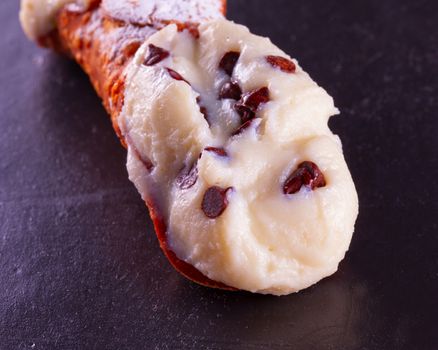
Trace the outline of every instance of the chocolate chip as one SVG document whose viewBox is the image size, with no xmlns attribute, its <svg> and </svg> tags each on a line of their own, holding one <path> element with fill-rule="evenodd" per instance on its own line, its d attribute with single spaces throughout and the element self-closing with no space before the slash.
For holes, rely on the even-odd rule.
<svg viewBox="0 0 438 350">
<path fill-rule="evenodd" d="M 139 150 L 137 148 L 135 144 L 129 134 L 128 133 L 125 137 L 126 142 L 133 152 L 135 156 L 144 166 L 148 172 L 152 171 L 154 167 L 154 165 L 151 160 L 147 157 L 141 154 Z"/>
<path fill-rule="evenodd" d="M 179 174 L 176 179 L 176 182 L 179 188 L 185 190 L 190 188 L 194 186 L 198 178 L 198 174 L 197 163 L 196 161 L 192 166 L 184 166 L 181 170 Z"/>
<path fill-rule="evenodd" d="M 242 91 L 240 87 L 237 82 L 231 80 L 223 85 L 219 93 L 219 98 L 222 99 L 232 99 L 237 100 L 241 99 Z"/>
<path fill-rule="evenodd" d="M 232 76 L 234 68 L 240 56 L 240 52 L 230 51 L 225 54 L 222 58 L 219 64 L 219 68 L 220 68 L 226 72 L 229 76 Z"/>
<path fill-rule="evenodd" d="M 284 194 L 293 194 L 299 192 L 303 184 L 302 175 L 302 169 L 298 169 L 290 176 L 284 184 L 283 189 Z"/>
<path fill-rule="evenodd" d="M 227 157 L 228 155 L 224 148 L 211 147 L 207 147 L 203 149 L 206 151 L 211 152 L 212 152 L 221 157 Z"/>
<path fill-rule="evenodd" d="M 232 136 L 235 136 L 240 134 L 245 131 L 245 130 L 251 126 L 254 120 L 255 119 L 250 119 L 244 123 L 236 130 L 232 133 Z"/>
<path fill-rule="evenodd" d="M 152 162 L 151 163 L 150 159 L 144 157 L 140 157 L 140 159 L 143 164 L 150 173 L 153 170 L 154 166 Z"/>
<path fill-rule="evenodd" d="M 241 99 L 234 105 L 234 109 L 238 112 L 241 118 L 241 123 L 244 124 L 249 120 L 255 118 L 255 113 L 258 108 L 261 104 L 269 102 L 270 98 L 269 90 L 266 86 L 261 88 L 247 93 L 243 95 Z"/>
<path fill-rule="evenodd" d="M 160 62 L 168 57 L 169 57 L 170 53 L 168 51 L 156 46 L 152 44 L 149 44 L 148 49 L 148 55 L 144 61 L 143 64 L 147 66 L 152 66 Z"/>
<path fill-rule="evenodd" d="M 134 151 L 137 157 L 142 163 L 148 171 L 149 172 L 151 172 L 153 170 L 154 166 L 151 160 L 148 158 L 140 154 L 138 150 L 136 148 Z"/>
<path fill-rule="evenodd" d="M 238 113 L 239 114 L 241 119 L 241 123 L 243 124 L 252 119 L 255 118 L 255 112 L 251 110 L 251 109 L 240 103 L 236 103 L 234 106 L 234 108 Z"/>
<path fill-rule="evenodd" d="M 312 162 L 306 161 L 308 162 L 303 162 L 302 165 L 308 169 L 310 176 L 306 174 L 303 178 L 304 184 L 312 189 L 324 187 L 326 186 L 326 181 L 324 176 L 322 172 L 316 164 Z"/>
<path fill-rule="evenodd" d="M 200 96 L 199 95 L 196 99 L 196 101 L 198 104 L 200 108 L 200 111 L 203 115 L 208 124 L 210 125 L 209 116 L 208 111 L 206 107 L 202 105 L 202 101 Z"/>
<path fill-rule="evenodd" d="M 309 161 L 305 161 L 298 165 L 298 167 L 288 178 L 285 182 L 283 186 L 283 190 L 284 194 L 292 194 L 296 193 L 300 190 L 303 185 L 313 190 L 316 188 L 318 188 L 326 186 L 326 182 L 323 174 L 316 164 Z"/>
<path fill-rule="evenodd" d="M 244 104 L 245 105 L 250 108 L 254 111 L 258 108 L 260 104 L 267 103 L 270 99 L 269 94 L 269 90 L 267 87 L 263 87 L 259 89 L 251 92 L 244 95 L 242 100 Z"/>
<path fill-rule="evenodd" d="M 209 123 L 208 114 L 206 107 L 202 106 L 200 106 L 200 111 L 204 116 L 205 120 Z"/>
<path fill-rule="evenodd" d="M 296 70 L 296 66 L 294 62 L 290 60 L 280 56 L 275 56 L 269 55 L 271 56 L 266 56 L 266 58 L 267 62 L 271 64 L 273 67 L 278 68 L 282 71 L 288 73 L 294 73 Z"/>
<path fill-rule="evenodd" d="M 213 219 L 219 217 L 224 211 L 228 205 L 227 192 L 230 188 L 224 189 L 217 186 L 213 186 L 208 189 L 205 193 L 203 198 L 201 207 L 205 215 L 209 218 Z"/>
<path fill-rule="evenodd" d="M 171 77 L 176 80 L 181 81 L 183 81 L 190 85 L 190 83 L 185 79 L 177 72 L 174 70 L 170 68 L 166 68 L 166 69 Z"/>
</svg>

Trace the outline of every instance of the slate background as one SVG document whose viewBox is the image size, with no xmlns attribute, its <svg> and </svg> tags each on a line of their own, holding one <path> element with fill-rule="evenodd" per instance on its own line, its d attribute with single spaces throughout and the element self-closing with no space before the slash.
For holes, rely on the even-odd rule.
<svg viewBox="0 0 438 350">
<path fill-rule="evenodd" d="M 291 1 L 281 0 L 259 1 L 229 0 L 229 17 L 249 26 L 253 32 L 271 37 L 274 42 L 298 59 L 311 76 L 332 94 L 343 115 L 331 120 L 331 126 L 342 138 L 346 155 L 360 196 L 360 213 L 351 249 L 336 275 L 299 294 L 281 298 L 210 290 L 185 280 L 171 268 L 160 251 L 143 203 L 127 178 L 124 152 L 114 134 L 109 121 L 86 77 L 74 63 L 38 48 L 24 38 L 17 21 L 18 1 L 6 0 L 0 2 L 0 19 L 3 28 L 0 43 L 0 349 L 423 349 L 438 349 L 438 208 L 437 204 L 438 154 L 438 6 L 436 1 L 382 0 L 325 1 L 321 0 Z"/>
</svg>

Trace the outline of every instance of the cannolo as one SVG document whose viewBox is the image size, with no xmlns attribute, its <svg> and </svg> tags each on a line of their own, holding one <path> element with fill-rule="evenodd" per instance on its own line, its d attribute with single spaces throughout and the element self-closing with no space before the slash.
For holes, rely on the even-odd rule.
<svg viewBox="0 0 438 350">
<path fill-rule="evenodd" d="M 127 152 L 127 167 L 129 175 L 149 209 L 161 248 L 173 266 L 189 279 L 208 287 L 281 295 L 299 291 L 334 273 L 349 247 L 358 211 L 357 193 L 343 155 L 340 139 L 327 127 L 329 118 L 338 113 L 332 98 L 310 78 L 297 62 L 265 38 L 252 34 L 248 29 L 225 18 L 225 0 L 22 0 L 20 18 L 26 35 L 42 46 L 49 47 L 74 58 L 88 75 L 111 118 L 113 126 Z"/>
</svg>

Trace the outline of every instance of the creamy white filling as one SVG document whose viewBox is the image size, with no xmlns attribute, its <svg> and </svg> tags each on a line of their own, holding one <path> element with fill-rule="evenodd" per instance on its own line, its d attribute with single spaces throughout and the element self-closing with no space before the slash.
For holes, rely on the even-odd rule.
<svg viewBox="0 0 438 350">
<path fill-rule="evenodd" d="M 79 9 L 85 9 L 88 7 L 90 0 L 21 0 L 20 12 L 19 16 L 22 27 L 27 36 L 32 40 L 36 41 L 48 33 L 56 27 L 56 23 L 55 21 L 57 12 L 64 6 L 71 3 L 77 5 Z"/>
<path fill-rule="evenodd" d="M 125 102 L 120 119 L 121 128 L 128 140 L 128 173 L 143 198 L 153 197 L 165 217 L 169 244 L 179 258 L 191 264 L 211 279 L 248 291 L 281 295 L 301 290 L 334 273 L 348 249 L 358 211 L 357 195 L 343 155 L 340 140 L 327 127 L 328 118 L 338 112 L 331 97 L 297 65 L 296 73 L 288 74 L 266 62 L 266 55 L 289 57 L 268 39 L 251 34 L 246 27 L 221 19 L 202 24 L 199 29 L 200 36 L 197 40 L 187 32 L 178 32 L 175 25 L 170 25 L 149 38 L 139 50 L 127 70 Z M 240 124 L 240 118 L 233 108 L 235 101 L 218 99 L 220 87 L 230 78 L 217 67 L 223 55 L 231 50 L 242 53 L 232 75 L 245 93 L 263 87 L 269 87 L 271 102 L 261 105 L 256 114 L 258 123 L 238 136 L 229 136 Z M 281 191 L 285 180 L 301 161 L 312 161 L 318 165 L 325 177 L 327 185 L 312 191 L 304 187 L 296 194 L 286 195 Z M 200 207 L 204 194 L 210 186 L 233 187 L 228 193 L 229 203 L 223 214 L 214 219 L 208 218 Z M 197 160 L 198 178 L 193 187 L 183 190 L 177 184 L 176 178 L 183 167 L 195 163 L 202 152 L 201 159 Z M 153 66 L 143 65 L 150 44 L 169 50 L 171 56 Z M 212 152 L 202 151 L 207 146 L 223 147 L 229 157 L 221 157 Z M 171 78 L 166 68 L 172 68 L 191 84 Z M 209 124 L 205 119 L 196 100 L 208 109 Z M 145 165 L 146 158 L 155 166 L 150 173 Z"/>
</svg>

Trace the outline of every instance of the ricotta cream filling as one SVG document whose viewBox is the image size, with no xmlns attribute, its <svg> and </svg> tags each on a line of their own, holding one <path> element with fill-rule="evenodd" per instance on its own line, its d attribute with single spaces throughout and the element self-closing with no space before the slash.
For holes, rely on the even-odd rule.
<svg viewBox="0 0 438 350">
<path fill-rule="evenodd" d="M 149 38 L 142 46 L 126 70 L 125 103 L 118 122 L 128 142 L 127 168 L 131 179 L 144 199 L 153 198 L 166 221 L 168 243 L 178 257 L 194 266 L 209 278 L 243 290 L 280 295 L 298 291 L 335 272 L 348 249 L 358 211 L 358 200 L 354 185 L 343 156 L 341 142 L 328 128 L 328 119 L 338 112 L 331 97 L 304 72 L 295 60 L 296 72 L 289 74 L 269 64 L 265 56 L 274 55 L 291 59 L 268 39 L 251 34 L 247 28 L 224 19 L 219 19 L 200 25 L 197 39 L 186 31 L 178 32 L 176 25 L 169 25 Z M 220 89 L 230 77 L 218 67 L 224 54 L 231 51 L 241 52 L 232 77 L 245 93 L 264 87 L 269 88 L 270 101 L 260 106 L 250 127 L 238 135 L 230 136 L 242 124 L 233 107 L 236 101 L 218 98 Z M 283 194 L 283 183 L 302 161 L 313 161 L 325 176 L 326 186 L 312 190 L 304 186 L 295 194 Z M 230 189 L 227 193 L 228 205 L 221 215 L 213 219 L 206 216 L 201 208 L 204 194 L 212 185 Z M 150 44 L 168 51 L 170 56 L 152 66 L 143 65 Z M 190 188 L 182 189 L 177 180 L 183 168 L 197 166 L 197 182 Z M 203 150 L 207 147 L 220 147 L 226 151 L 227 157 Z M 185 81 L 172 78 L 168 68 L 179 73 Z M 200 111 L 200 105 L 206 108 L 207 117 Z"/>
<path fill-rule="evenodd" d="M 88 8 L 90 0 L 21 0 L 20 12 L 19 16 L 22 27 L 27 36 L 32 40 L 37 41 L 56 27 L 56 21 L 55 21 L 57 12 L 64 6 L 71 3 L 77 5 L 79 10 Z"/>
</svg>

